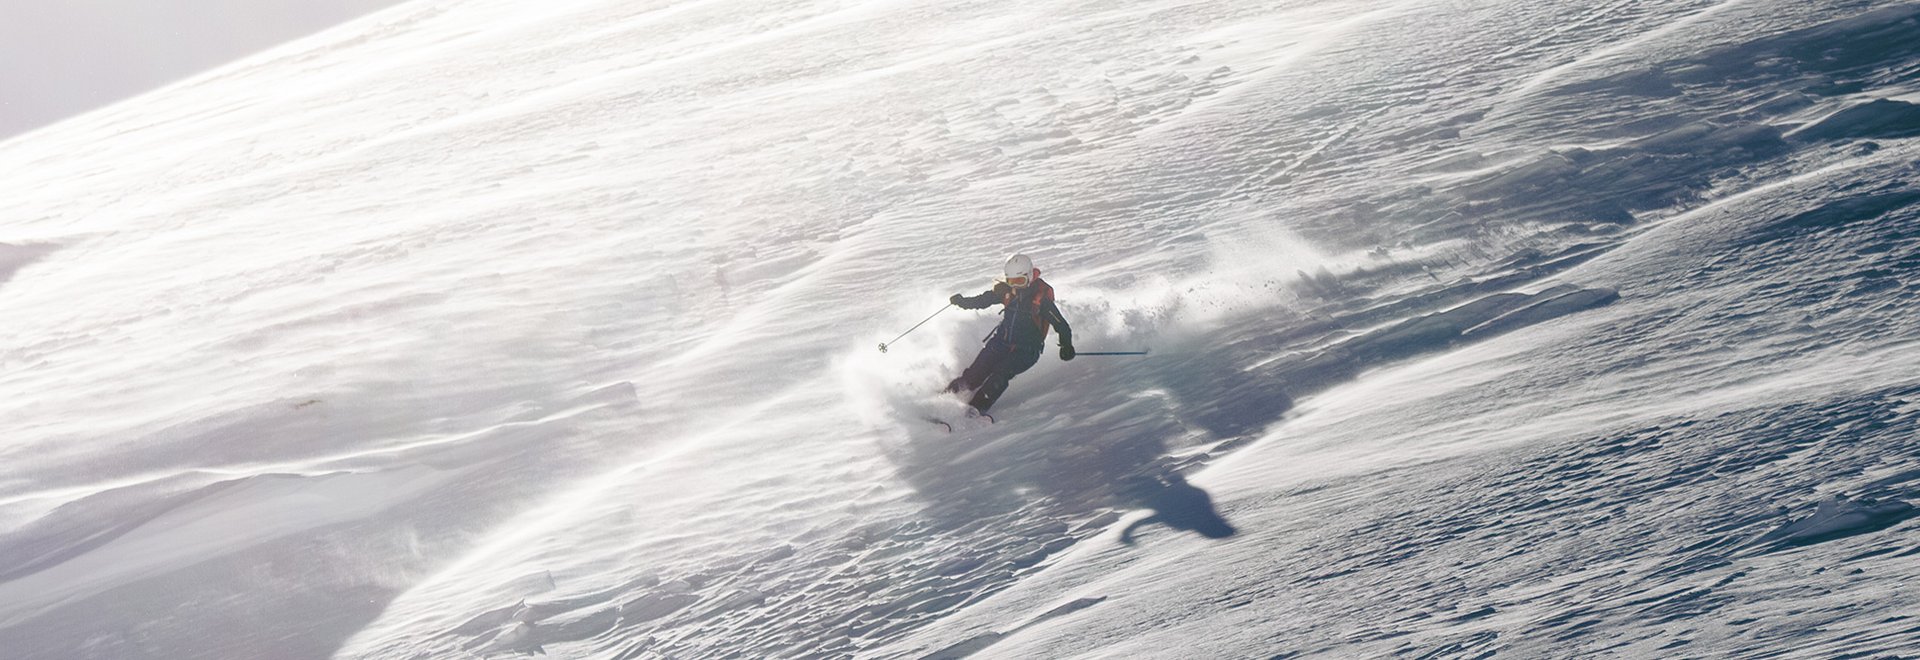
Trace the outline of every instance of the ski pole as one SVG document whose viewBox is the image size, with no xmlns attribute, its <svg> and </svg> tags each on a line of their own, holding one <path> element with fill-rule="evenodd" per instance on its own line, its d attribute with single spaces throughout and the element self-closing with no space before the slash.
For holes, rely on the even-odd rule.
<svg viewBox="0 0 1920 660">
<path fill-rule="evenodd" d="M 879 351 L 885 354 L 888 350 L 888 345 L 898 341 L 926 323 L 953 306 L 950 302 L 949 305 L 943 307 L 939 310 L 892 340 L 888 342 L 879 343 Z"/>
<path fill-rule="evenodd" d="M 1075 352 L 1074 356 L 1116 356 L 1139 355 L 1146 355 L 1150 353 L 1150 350 L 1143 350 L 1139 351 L 1121 351 L 1099 352 Z"/>
</svg>

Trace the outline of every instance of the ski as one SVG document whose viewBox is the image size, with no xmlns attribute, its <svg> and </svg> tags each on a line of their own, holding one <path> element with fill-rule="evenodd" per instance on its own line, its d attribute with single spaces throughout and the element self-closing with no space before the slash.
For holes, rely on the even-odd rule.
<svg viewBox="0 0 1920 660">
<path fill-rule="evenodd" d="M 954 425 L 951 423 L 940 418 L 932 416 L 927 416 L 922 418 L 928 422 L 943 427 L 946 431 L 950 433 L 954 431 Z M 968 413 L 968 418 L 976 418 L 985 419 L 989 424 L 993 424 L 997 423 L 997 419 L 991 415 L 975 411 Z"/>
</svg>

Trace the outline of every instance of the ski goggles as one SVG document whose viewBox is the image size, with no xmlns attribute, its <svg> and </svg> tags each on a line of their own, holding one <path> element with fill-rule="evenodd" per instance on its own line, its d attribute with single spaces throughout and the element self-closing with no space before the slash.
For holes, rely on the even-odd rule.
<svg viewBox="0 0 1920 660">
<path fill-rule="evenodd" d="M 1017 288 L 1021 288 L 1030 284 L 1030 277 L 1026 276 L 1007 276 L 1004 280 L 1007 285 Z"/>
</svg>

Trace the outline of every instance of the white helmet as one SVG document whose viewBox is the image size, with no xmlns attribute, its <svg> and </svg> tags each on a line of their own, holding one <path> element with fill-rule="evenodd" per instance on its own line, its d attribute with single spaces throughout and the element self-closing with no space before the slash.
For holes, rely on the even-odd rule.
<svg viewBox="0 0 1920 660">
<path fill-rule="evenodd" d="M 1039 272 L 1033 265 L 1030 258 L 1022 254 L 1014 254 L 1008 258 L 1004 265 L 1002 281 L 1015 288 L 1022 288 L 1031 284 L 1033 280 L 1037 279 Z"/>
</svg>

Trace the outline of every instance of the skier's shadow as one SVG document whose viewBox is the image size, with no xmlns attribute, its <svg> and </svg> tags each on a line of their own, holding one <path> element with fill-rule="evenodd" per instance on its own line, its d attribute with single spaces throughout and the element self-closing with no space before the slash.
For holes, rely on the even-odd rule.
<svg viewBox="0 0 1920 660">
<path fill-rule="evenodd" d="M 1153 512 L 1150 516 L 1135 521 L 1122 530 L 1120 541 L 1133 546 L 1135 532 L 1143 526 L 1160 523 L 1176 530 L 1189 531 L 1214 539 L 1230 537 L 1237 533 L 1237 529 L 1225 519 L 1214 505 L 1211 497 L 1206 491 L 1190 484 L 1178 472 L 1168 472 L 1162 475 L 1137 478 L 1122 486 L 1120 493 L 1121 497 Z"/>
<path fill-rule="evenodd" d="M 1237 532 L 1214 505 L 1210 494 L 1188 482 L 1180 471 L 1194 467 L 1176 462 L 1164 440 L 1166 429 L 1148 428 L 1115 429 L 1071 442 L 1054 433 L 1034 433 L 984 458 L 949 463 L 955 453 L 964 453 L 973 439 L 936 437 L 909 447 L 903 463 L 923 466 L 900 471 L 901 476 L 928 501 L 927 514 L 936 527 L 966 529 L 990 519 L 1005 519 L 1014 528 L 1025 526 L 1014 521 L 1067 520 L 1096 516 L 1109 509 L 1150 510 L 1152 515 L 1129 524 L 1121 540 L 1131 545 L 1134 532 L 1146 525 L 1158 524 L 1216 539 L 1232 536 Z"/>
</svg>

